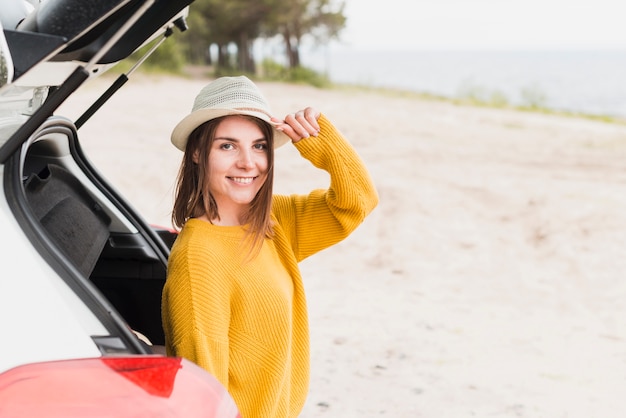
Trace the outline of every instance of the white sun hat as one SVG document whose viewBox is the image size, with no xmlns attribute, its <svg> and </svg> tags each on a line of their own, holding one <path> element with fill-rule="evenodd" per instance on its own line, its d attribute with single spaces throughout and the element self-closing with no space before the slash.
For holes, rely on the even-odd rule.
<svg viewBox="0 0 626 418">
<path fill-rule="evenodd" d="M 291 140 L 285 133 L 275 128 L 275 123 L 271 121 L 271 114 L 268 102 L 254 83 L 245 76 L 236 77 L 221 77 L 208 84 L 196 96 L 191 113 L 181 120 L 175 127 L 171 136 L 171 142 L 179 149 L 184 151 L 189 136 L 197 127 L 206 122 L 219 117 L 230 115 L 247 115 L 256 117 L 270 124 L 274 131 L 274 149 Z"/>
</svg>

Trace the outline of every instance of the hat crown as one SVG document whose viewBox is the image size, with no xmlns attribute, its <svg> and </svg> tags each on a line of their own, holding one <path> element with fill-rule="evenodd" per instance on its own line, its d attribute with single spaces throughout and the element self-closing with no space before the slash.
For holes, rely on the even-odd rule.
<svg viewBox="0 0 626 418">
<path fill-rule="evenodd" d="M 175 127 L 171 135 L 171 141 L 178 149 L 185 151 L 186 146 L 189 135 L 200 125 L 216 118 L 232 115 L 247 115 L 263 120 L 272 126 L 274 133 L 274 147 L 278 147 L 290 141 L 289 136 L 272 123 L 272 118 L 269 104 L 256 85 L 245 76 L 235 76 L 231 77 L 221 77 L 213 81 L 200 90 L 194 101 L 191 113 L 183 118 Z"/>
<path fill-rule="evenodd" d="M 258 111 L 270 116 L 270 111 L 268 103 L 254 83 L 244 76 L 236 77 L 222 77 L 207 85 L 199 92 L 194 101 L 192 111 L 196 111 L 202 109 L 245 110 Z"/>
</svg>

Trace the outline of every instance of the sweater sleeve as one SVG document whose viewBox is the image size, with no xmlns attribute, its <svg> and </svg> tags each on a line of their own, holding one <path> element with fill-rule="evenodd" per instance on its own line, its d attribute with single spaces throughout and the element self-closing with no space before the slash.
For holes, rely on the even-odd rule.
<svg viewBox="0 0 626 418">
<path fill-rule="evenodd" d="M 230 290 L 226 281 L 215 282 L 214 275 L 216 263 L 211 262 L 212 258 L 191 246 L 179 251 L 172 251 L 169 262 L 168 277 L 163 293 L 162 304 L 163 325 L 167 338 L 166 345 L 168 354 L 183 357 L 195 363 L 216 377 L 228 389 L 228 354 L 229 350 L 228 335 L 230 312 Z"/>
<path fill-rule="evenodd" d="M 307 159 L 316 167 L 327 171 L 330 175 L 330 187 L 326 190 L 315 190 L 307 195 L 275 196 L 274 205 L 274 213 L 280 226 L 289 238 L 297 260 L 300 261 L 309 256 L 341 241 L 357 228 L 378 203 L 378 195 L 372 180 L 363 162 L 352 146 L 323 114 L 318 121 L 321 129 L 317 137 L 311 137 L 298 141 L 295 145 L 303 157 Z"/>
</svg>

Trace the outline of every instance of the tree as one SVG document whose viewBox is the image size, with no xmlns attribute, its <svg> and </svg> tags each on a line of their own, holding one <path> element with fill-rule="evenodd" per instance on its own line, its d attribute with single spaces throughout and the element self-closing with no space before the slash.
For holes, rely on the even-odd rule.
<svg viewBox="0 0 626 418">
<path fill-rule="evenodd" d="M 209 52 L 210 45 L 208 41 L 211 36 L 211 29 L 207 22 L 204 11 L 207 6 L 206 1 L 200 0 L 195 0 L 187 18 L 188 28 L 180 37 L 177 37 L 178 43 L 186 53 L 188 61 L 194 64 L 199 64 L 212 65 L 211 56 Z"/>
<path fill-rule="evenodd" d="M 283 39 L 286 55 L 290 68 L 296 68 L 300 66 L 300 49 L 303 36 L 311 36 L 316 43 L 323 43 L 339 37 L 340 32 L 345 26 L 346 19 L 343 13 L 345 6 L 345 0 L 274 0 L 273 12 L 266 24 L 265 34 L 269 36 L 280 35 Z"/>
<path fill-rule="evenodd" d="M 190 25 L 189 34 L 184 39 L 191 44 L 189 50 L 193 61 L 203 60 L 205 62 L 210 61 L 210 55 L 204 56 L 208 51 L 211 45 L 216 45 L 218 50 L 217 65 L 219 69 L 235 69 L 246 72 L 255 73 L 255 65 L 252 52 L 253 41 L 259 37 L 261 22 L 266 20 L 271 11 L 271 1 L 237 0 L 197 0 L 191 5 L 189 15 Z M 230 52 L 230 45 L 236 45 L 236 60 L 232 59 Z"/>
<path fill-rule="evenodd" d="M 300 48 L 303 37 L 310 36 L 317 42 L 324 42 L 338 37 L 340 31 L 345 25 L 344 0 L 196 0 L 191 5 L 188 20 L 190 29 L 183 34 L 182 40 L 186 45 L 185 49 L 191 62 L 208 64 L 212 62 L 209 52 L 211 45 L 217 45 L 217 73 L 234 70 L 255 74 L 256 70 L 253 53 L 254 41 L 261 36 L 270 37 L 280 36 L 283 40 L 287 59 L 291 68 L 300 67 Z M 236 56 L 232 57 L 233 45 Z"/>
</svg>

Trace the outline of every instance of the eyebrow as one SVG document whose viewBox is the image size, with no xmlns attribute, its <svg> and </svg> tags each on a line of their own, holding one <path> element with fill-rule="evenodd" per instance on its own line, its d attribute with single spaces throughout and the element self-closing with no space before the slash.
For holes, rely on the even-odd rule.
<svg viewBox="0 0 626 418">
<path fill-rule="evenodd" d="M 226 137 L 216 137 L 215 136 L 214 141 L 222 140 L 220 141 L 229 141 L 238 143 L 241 142 L 240 140 L 236 138 Z M 253 140 L 253 143 L 266 142 L 268 142 L 267 138 L 263 137 L 261 138 L 260 138 Z"/>
</svg>

